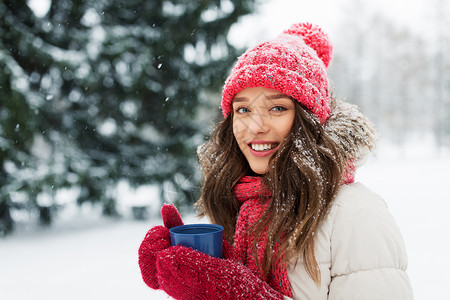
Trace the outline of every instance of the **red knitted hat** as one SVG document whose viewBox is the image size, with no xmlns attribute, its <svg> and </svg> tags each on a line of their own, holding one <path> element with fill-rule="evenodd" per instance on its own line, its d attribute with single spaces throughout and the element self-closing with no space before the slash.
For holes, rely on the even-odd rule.
<svg viewBox="0 0 450 300">
<path fill-rule="evenodd" d="M 236 94 L 243 89 L 249 87 L 264 87 L 277 90 L 288 96 L 290 96 L 302 104 L 314 113 L 323 124 L 330 115 L 330 99 L 327 74 L 326 70 L 331 60 L 332 54 L 332 46 L 327 35 L 317 26 L 306 22 L 293 25 L 274 40 L 264 42 L 249 50 L 240 56 L 224 85 L 221 104 L 224 118 L 230 114 L 232 101 Z"/>
</svg>

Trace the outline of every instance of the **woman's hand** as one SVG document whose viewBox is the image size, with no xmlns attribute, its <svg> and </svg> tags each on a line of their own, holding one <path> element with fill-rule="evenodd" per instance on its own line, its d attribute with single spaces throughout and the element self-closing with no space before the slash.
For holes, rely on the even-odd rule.
<svg viewBox="0 0 450 300">
<path fill-rule="evenodd" d="M 184 246 L 173 246 L 159 252 L 156 260 L 157 276 L 160 288 L 175 299 L 180 300 L 202 299 L 215 300 L 265 299 L 270 300 L 279 300 L 283 299 L 283 295 L 276 291 L 239 261 L 232 259 L 222 259 L 216 258 Z"/>
<path fill-rule="evenodd" d="M 154 226 L 147 233 L 139 248 L 139 264 L 144 282 L 152 289 L 161 289 L 174 298 L 179 300 L 198 299 L 275 299 L 283 299 L 282 295 L 273 289 L 239 261 L 234 259 L 233 249 L 227 241 L 223 240 L 223 259 L 216 258 L 184 246 L 171 246 L 169 229 L 173 227 L 183 225 L 180 215 L 174 205 L 164 205 L 161 210 L 164 226 Z"/>
<path fill-rule="evenodd" d="M 171 246 L 169 229 L 173 227 L 183 225 L 180 215 L 174 205 L 164 204 L 161 210 L 161 215 L 163 220 L 164 226 L 160 226 L 160 225 L 152 227 L 147 233 L 139 248 L 139 264 L 144 282 L 152 289 L 159 289 L 159 284 L 157 278 L 156 260 L 158 253 L 170 247 Z"/>
</svg>

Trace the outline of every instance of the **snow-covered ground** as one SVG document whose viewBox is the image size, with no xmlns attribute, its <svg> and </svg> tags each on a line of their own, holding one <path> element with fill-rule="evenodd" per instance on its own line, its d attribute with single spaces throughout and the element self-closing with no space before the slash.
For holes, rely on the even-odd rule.
<svg viewBox="0 0 450 300">
<path fill-rule="evenodd" d="M 0 240 L 0 291 L 1 299 L 32 300 L 110 299 L 169 299 L 163 293 L 150 290 L 142 282 L 137 262 L 137 253 L 140 242 L 151 225 L 162 223 L 158 217 L 146 222 L 131 221 L 124 219 L 117 221 L 96 219 L 89 215 L 89 210 L 80 210 L 69 217 L 58 219 L 55 226 L 45 229 L 21 229 L 11 236 Z M 446 154 L 437 155 L 418 142 L 413 145 L 401 149 L 380 145 L 378 156 L 368 161 L 359 171 L 357 179 L 379 193 L 387 202 L 403 233 L 409 256 L 409 267 L 408 271 L 415 293 L 415 299 L 443 299 L 448 298 L 447 286 L 450 281 L 448 273 L 450 266 L 450 241 L 448 232 L 450 228 L 450 197 L 448 193 L 450 161 L 450 155 Z M 195 221 L 194 215 L 189 215 L 184 217 L 186 223 Z"/>
</svg>

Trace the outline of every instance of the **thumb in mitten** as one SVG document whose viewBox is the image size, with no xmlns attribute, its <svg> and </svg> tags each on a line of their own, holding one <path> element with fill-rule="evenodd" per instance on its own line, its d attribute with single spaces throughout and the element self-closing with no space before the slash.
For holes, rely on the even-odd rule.
<svg viewBox="0 0 450 300">
<path fill-rule="evenodd" d="M 184 225 L 183 221 L 182 221 L 181 217 L 176 208 L 173 204 L 164 204 L 162 208 L 161 209 L 161 215 L 163 220 L 164 226 L 170 229 L 170 228 L 178 226 Z"/>
</svg>

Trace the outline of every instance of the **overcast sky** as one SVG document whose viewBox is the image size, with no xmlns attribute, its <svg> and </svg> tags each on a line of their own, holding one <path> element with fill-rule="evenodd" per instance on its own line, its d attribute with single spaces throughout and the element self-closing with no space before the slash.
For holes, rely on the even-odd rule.
<svg viewBox="0 0 450 300">
<path fill-rule="evenodd" d="M 358 0 L 256 0 L 262 4 L 257 5 L 257 12 L 251 15 L 241 18 L 240 22 L 232 28 L 230 35 L 230 39 L 233 44 L 239 46 L 250 46 L 268 38 L 274 38 L 285 29 L 289 28 L 293 23 L 306 21 L 317 24 L 325 30 L 333 41 L 333 35 L 339 34 L 336 29 L 338 23 L 345 18 L 352 17 L 362 12 L 353 4 Z M 403 27 L 423 33 L 434 27 L 433 23 L 436 4 L 440 1 L 446 5 L 447 9 L 446 14 L 448 14 L 449 4 L 450 0 L 379 0 L 375 1 L 365 0 L 359 0 L 367 11 L 372 12 L 379 12 L 389 18 Z"/>
</svg>

